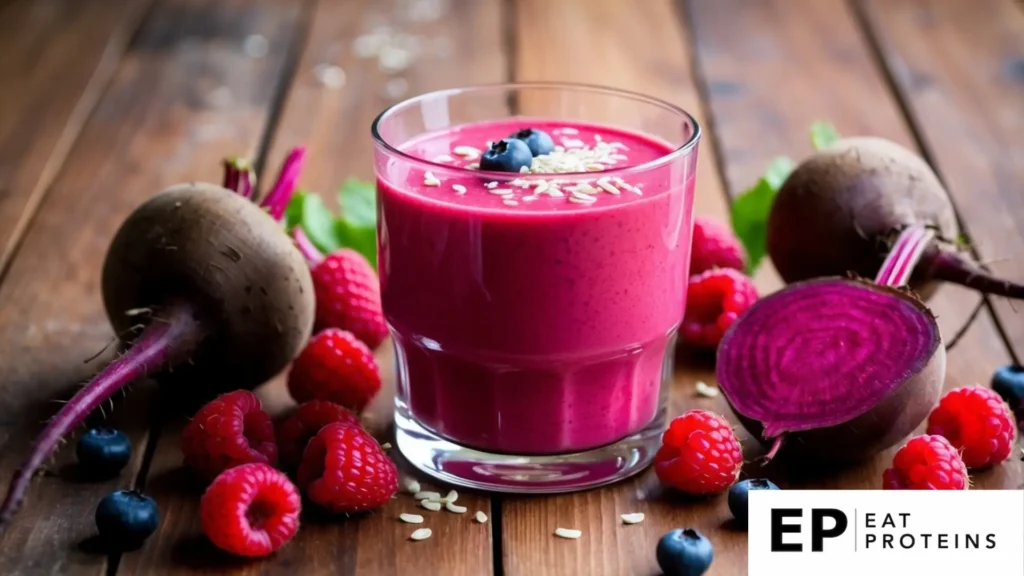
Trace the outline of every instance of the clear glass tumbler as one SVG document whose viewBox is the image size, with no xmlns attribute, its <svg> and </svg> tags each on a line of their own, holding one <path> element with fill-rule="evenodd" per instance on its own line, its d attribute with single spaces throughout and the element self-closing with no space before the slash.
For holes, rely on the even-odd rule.
<svg viewBox="0 0 1024 576">
<path fill-rule="evenodd" d="M 383 308 L 395 345 L 398 378 L 395 410 L 397 445 L 408 462 L 445 482 L 484 490 L 529 493 L 566 492 L 611 483 L 641 471 L 651 462 L 666 424 L 666 406 L 673 365 L 675 336 L 683 314 L 690 253 L 695 170 L 700 129 L 693 117 L 673 105 L 638 94 L 595 86 L 525 83 L 443 90 L 415 97 L 386 109 L 373 123 L 378 200 L 378 249 Z M 481 156 L 493 143 L 494 158 Z M 502 141 L 516 133 L 518 142 Z"/>
</svg>

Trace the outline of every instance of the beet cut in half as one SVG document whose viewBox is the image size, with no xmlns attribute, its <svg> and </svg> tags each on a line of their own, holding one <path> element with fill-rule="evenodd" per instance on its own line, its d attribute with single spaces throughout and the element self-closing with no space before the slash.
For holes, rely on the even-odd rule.
<svg viewBox="0 0 1024 576">
<path fill-rule="evenodd" d="M 855 279 L 827 278 L 795 283 L 753 304 L 726 332 L 717 352 L 717 378 L 722 392 L 747 430 L 773 445 L 766 458 L 771 460 L 785 443 L 786 450 L 818 461 L 847 462 L 859 460 L 892 446 L 912 432 L 927 416 L 939 399 L 945 374 L 946 353 L 934 315 L 909 289 L 892 287 L 905 284 L 935 233 L 917 224 L 902 232 L 875 282 Z"/>
</svg>

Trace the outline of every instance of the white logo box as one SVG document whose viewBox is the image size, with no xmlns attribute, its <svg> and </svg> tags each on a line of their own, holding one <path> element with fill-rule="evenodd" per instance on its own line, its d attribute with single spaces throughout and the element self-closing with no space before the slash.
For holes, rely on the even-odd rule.
<svg viewBox="0 0 1024 576">
<path fill-rule="evenodd" d="M 975 575 L 1024 576 L 1024 490 L 965 491 L 804 491 L 750 491 L 748 576 L 954 576 Z M 776 540 L 773 547 L 773 515 Z M 847 527 L 840 532 L 844 519 Z"/>
</svg>

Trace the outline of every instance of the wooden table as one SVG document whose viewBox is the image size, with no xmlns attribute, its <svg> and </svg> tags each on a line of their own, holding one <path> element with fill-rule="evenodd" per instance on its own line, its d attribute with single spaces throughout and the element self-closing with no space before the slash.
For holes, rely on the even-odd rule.
<svg viewBox="0 0 1024 576">
<path fill-rule="evenodd" d="M 290 146 L 305 143 L 312 153 L 301 184 L 330 196 L 344 177 L 371 177 L 369 122 L 382 108 L 408 95 L 442 87 L 515 79 L 581 81 L 623 87 L 666 99 L 694 112 L 706 129 L 700 153 L 697 211 L 726 218 L 728 201 L 756 180 L 772 157 L 809 154 L 808 127 L 815 120 L 831 121 L 841 133 L 882 135 L 922 151 L 948 185 L 978 257 L 1004 276 L 1024 281 L 1024 18 L 1024 6 L 1011 0 L 691 0 L 472 0 L 393 2 L 370 0 L 0 0 L 0 389 L 0 476 L 6 484 L 44 418 L 111 354 L 101 351 L 113 340 L 99 297 L 99 265 L 116 226 L 142 200 L 172 183 L 194 179 L 218 181 L 221 157 L 245 153 L 256 159 L 268 180 Z M 413 543 L 396 514 L 413 508 L 407 495 L 368 517 L 331 521 L 310 518 L 292 543 L 269 560 L 245 562 L 220 554 L 200 536 L 196 513 L 199 491 L 181 471 L 177 437 L 182 419 L 161 413 L 153 386 L 142 382 L 112 413 L 137 446 L 130 471 L 106 483 L 76 481 L 67 448 L 31 489 L 29 504 L 0 540 L 0 565 L 4 574 L 117 573 L 516 575 L 655 574 L 654 545 L 672 527 L 695 526 L 710 536 L 717 550 L 713 576 L 746 572 L 746 535 L 729 527 L 725 498 L 685 499 L 661 490 L 651 472 L 609 488 L 556 497 L 528 498 L 466 493 L 459 501 L 492 517 L 486 526 L 447 512 L 429 517 L 433 538 Z M 987 383 L 994 368 L 1024 355 L 1024 322 L 1010 301 L 993 297 L 949 357 L 947 387 Z M 92 511 L 103 494 L 134 484 L 157 498 L 163 517 L 161 528 L 142 550 L 119 557 L 96 552 Z M 422 37 L 422 52 L 409 64 L 359 55 L 355 40 L 381 24 Z M 811 479 L 769 470 L 784 487 L 877 488 L 892 451 L 856 468 Z M 700 406 L 728 414 L 724 401 L 696 396 L 695 381 L 714 382 L 711 364 L 682 357 L 674 386 L 673 413 Z M 963 289 L 945 286 L 931 302 L 947 338 L 964 322 L 979 297 Z M 973 477 L 974 488 L 1020 488 L 1022 465 L 1016 459 Z M 258 391 L 276 413 L 290 405 L 280 380 Z M 781 285 L 769 263 L 756 275 L 765 293 Z M 585 533 L 577 542 L 552 537 L 555 526 L 578 527 Z M 645 523 L 623 527 L 618 515 L 645 511 Z M 747 436 L 742 438 L 751 458 L 761 449 Z M 389 398 L 382 396 L 373 413 L 386 415 Z M 753 462 L 746 472 L 764 475 Z"/>
</svg>

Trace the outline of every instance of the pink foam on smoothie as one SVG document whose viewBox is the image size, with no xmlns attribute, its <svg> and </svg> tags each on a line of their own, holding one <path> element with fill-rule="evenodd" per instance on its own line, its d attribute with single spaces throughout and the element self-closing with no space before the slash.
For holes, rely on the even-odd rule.
<svg viewBox="0 0 1024 576">
<path fill-rule="evenodd" d="M 528 454 L 573 452 L 612 443 L 644 428 L 656 415 L 667 353 L 683 312 L 692 215 L 693 163 L 673 159 L 641 171 L 617 170 L 662 159 L 674 148 L 657 139 L 607 126 L 519 119 L 500 122 L 473 124 L 413 140 L 402 151 L 427 160 L 450 157 L 437 163 L 460 168 L 478 160 L 453 153 L 459 145 L 484 150 L 487 144 L 528 126 L 551 132 L 557 144 L 613 142 L 624 157 L 602 172 L 521 176 L 568 180 L 607 178 L 621 194 L 601 190 L 593 204 L 568 202 L 567 181 L 560 186 L 567 197 L 542 196 L 524 202 L 536 187 L 521 187 L 511 182 L 520 175 L 494 175 L 418 164 L 378 152 L 377 160 L 380 219 L 379 263 L 384 311 L 395 338 L 401 370 L 399 397 L 422 424 L 460 444 L 491 451 Z M 495 189 L 515 191 L 510 197 L 494 194 Z"/>
</svg>

